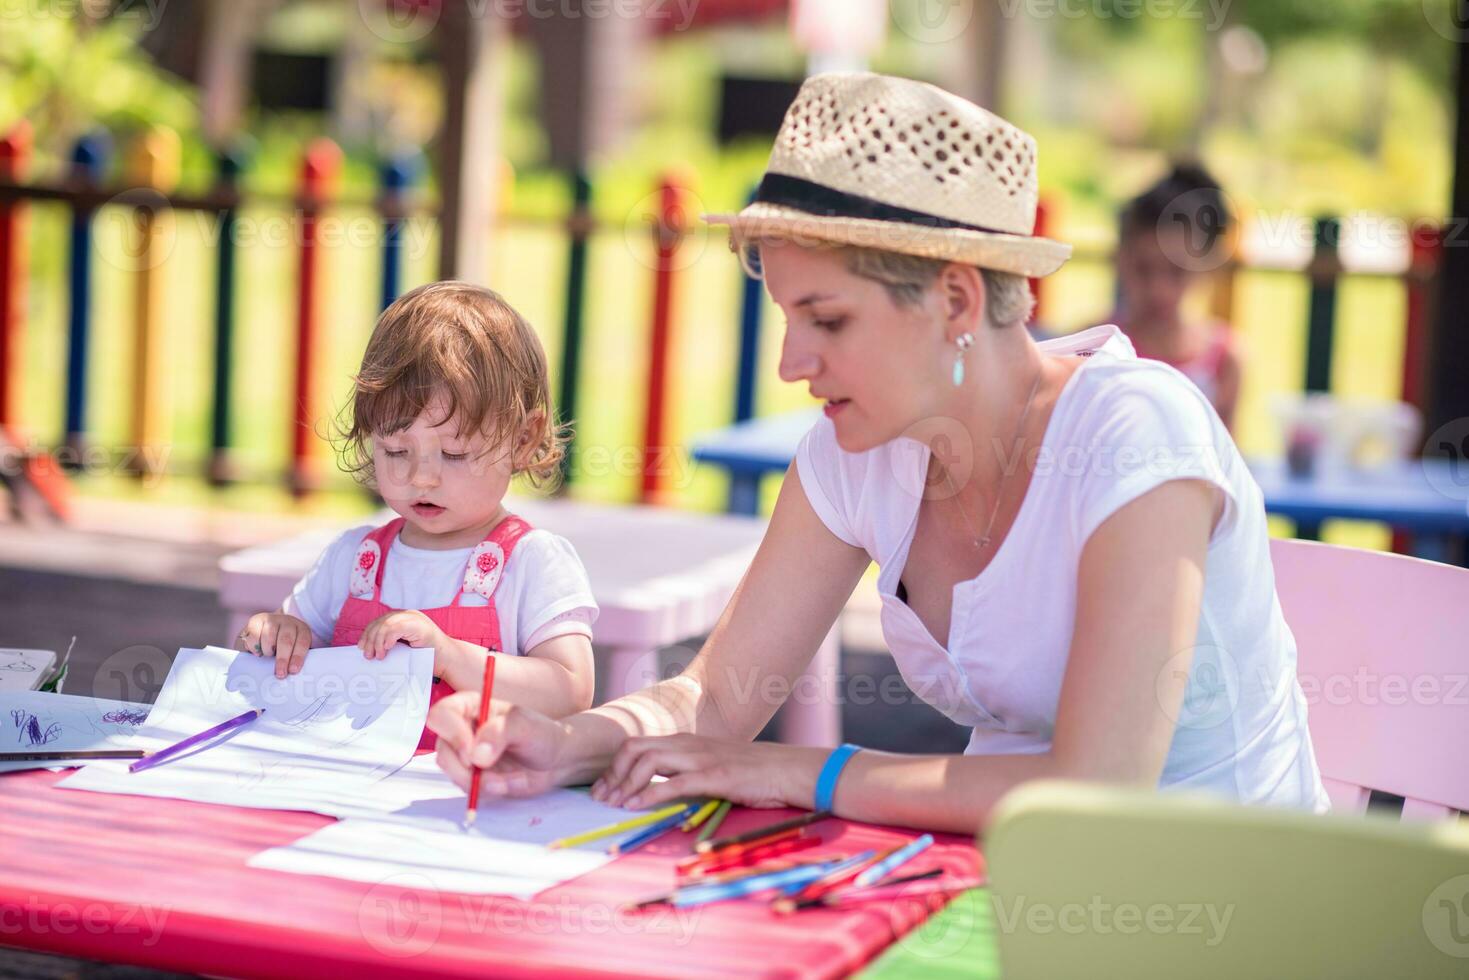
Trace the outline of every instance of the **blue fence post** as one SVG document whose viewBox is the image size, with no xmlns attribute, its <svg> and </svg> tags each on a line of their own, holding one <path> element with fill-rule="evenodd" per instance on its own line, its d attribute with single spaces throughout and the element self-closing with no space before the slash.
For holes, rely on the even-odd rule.
<svg viewBox="0 0 1469 980">
<path fill-rule="evenodd" d="M 67 462 L 78 467 L 86 446 L 86 391 L 91 311 L 92 227 L 95 210 L 93 206 L 79 203 L 73 207 L 69 280 L 69 325 L 65 414 L 65 442 L 70 451 Z M 99 186 L 104 178 L 111 150 L 111 139 L 104 130 L 95 130 L 78 138 L 71 157 L 71 180 L 78 189 L 93 189 Z"/>
<path fill-rule="evenodd" d="M 399 151 L 383 162 L 379 171 L 380 190 L 379 209 L 383 219 L 382 287 L 380 309 L 385 309 L 401 295 L 403 271 L 403 231 L 406 220 L 406 199 L 408 190 L 418 181 L 422 168 L 422 157 L 415 152 Z"/>
<path fill-rule="evenodd" d="M 741 311 L 739 356 L 734 417 L 736 424 L 747 421 L 755 417 L 756 405 L 760 336 L 763 310 L 763 283 L 744 272 Z M 758 513 L 760 481 L 759 475 L 731 473 L 727 512 L 752 515 Z M 748 203 L 754 203 L 757 188 L 748 197 Z M 739 268 L 745 269 L 742 261 Z"/>
<path fill-rule="evenodd" d="M 219 214 L 220 219 L 216 261 L 215 355 L 210 457 L 208 467 L 208 479 L 214 486 L 222 486 L 236 479 L 230 459 L 231 415 L 231 381 L 233 361 L 233 338 L 235 319 L 236 245 L 240 177 L 247 164 L 249 155 L 245 145 L 241 143 L 224 148 L 218 153 L 215 192 L 224 198 L 224 205 Z"/>
</svg>

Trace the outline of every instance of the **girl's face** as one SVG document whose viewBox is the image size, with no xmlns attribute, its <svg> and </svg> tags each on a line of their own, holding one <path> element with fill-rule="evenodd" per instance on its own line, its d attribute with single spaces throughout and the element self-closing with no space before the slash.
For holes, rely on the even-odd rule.
<svg viewBox="0 0 1469 980">
<path fill-rule="evenodd" d="M 1195 276 L 1178 258 L 1186 255 L 1187 235 L 1182 229 L 1164 228 L 1155 233 L 1133 232 L 1125 237 L 1118 252 L 1117 265 L 1123 308 L 1130 318 L 1151 321 L 1169 321 L 1176 318 Z"/>
<path fill-rule="evenodd" d="M 762 247 L 761 256 L 767 288 L 788 319 L 780 358 L 780 376 L 785 382 L 806 382 L 813 397 L 826 401 L 825 412 L 832 419 L 839 445 L 849 452 L 862 452 L 899 437 L 917 421 L 943 413 L 938 398 L 942 365 L 952 362 L 952 346 L 945 360 L 945 339 L 931 294 L 912 309 L 896 306 L 884 285 L 850 273 L 840 253 L 788 244 Z"/>
<path fill-rule="evenodd" d="M 509 444 L 494 446 L 483 433 L 461 434 L 454 420 L 447 418 L 447 402 L 441 398 L 435 398 L 409 427 L 395 432 L 380 434 L 373 440 L 374 464 L 378 490 L 388 505 L 409 522 L 404 534 L 409 545 L 446 548 L 467 547 L 478 543 L 502 515 L 502 501 L 514 472 L 513 447 Z"/>
</svg>

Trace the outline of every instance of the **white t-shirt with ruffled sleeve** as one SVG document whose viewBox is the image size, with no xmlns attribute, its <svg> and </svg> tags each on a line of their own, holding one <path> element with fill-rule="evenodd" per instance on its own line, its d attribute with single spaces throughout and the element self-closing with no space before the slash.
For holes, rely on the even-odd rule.
<svg viewBox="0 0 1469 980">
<path fill-rule="evenodd" d="M 1204 591 L 1186 693 L 1159 787 L 1211 791 L 1237 801 L 1326 811 L 1329 807 L 1307 730 L 1307 705 L 1296 676 L 1296 644 L 1276 598 L 1262 494 L 1216 413 L 1195 386 L 1166 364 L 1138 359 L 1123 333 L 1108 325 L 1039 345 L 1046 354 L 1089 356 L 1067 381 L 1049 420 L 1026 497 L 998 552 L 977 577 L 954 586 L 949 635 L 938 642 L 896 593 L 916 528 L 930 451 L 922 442 L 902 437 L 860 454 L 840 449 L 830 420 L 821 419 L 802 441 L 795 460 L 806 495 L 821 520 L 840 539 L 867 552 L 877 564 L 883 633 L 898 667 L 913 691 L 960 725 L 973 728 L 967 754 L 1037 753 L 1049 750 L 1074 624 L 1081 553 L 1092 532 L 1123 505 L 1172 479 L 1201 479 L 1223 491 L 1225 508 L 1208 544 Z"/>
<path fill-rule="evenodd" d="M 504 653 L 525 654 L 544 641 L 563 635 L 580 634 L 591 638 L 598 611 L 584 566 L 572 545 L 565 538 L 543 529 L 532 529 L 518 541 L 493 592 Z M 422 610 L 450 605 L 463 589 L 466 566 L 474 549 L 429 550 L 405 545 L 400 535 L 394 538 L 385 560 L 381 598 L 392 609 Z M 304 620 L 312 631 L 314 647 L 328 645 L 347 595 L 357 548 L 375 525 L 354 526 L 331 543 L 285 601 L 283 611 Z M 460 600 L 463 605 L 486 605 L 484 597 L 470 591 Z"/>
</svg>

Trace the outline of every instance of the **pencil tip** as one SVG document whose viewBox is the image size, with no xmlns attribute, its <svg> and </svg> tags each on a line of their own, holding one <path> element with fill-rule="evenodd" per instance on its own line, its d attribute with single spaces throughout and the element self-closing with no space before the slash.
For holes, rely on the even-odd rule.
<svg viewBox="0 0 1469 980">
<path fill-rule="evenodd" d="M 467 811 L 462 821 L 462 825 L 463 829 L 467 830 L 471 828 L 475 821 L 476 815 L 476 811 L 472 809 Z"/>
</svg>

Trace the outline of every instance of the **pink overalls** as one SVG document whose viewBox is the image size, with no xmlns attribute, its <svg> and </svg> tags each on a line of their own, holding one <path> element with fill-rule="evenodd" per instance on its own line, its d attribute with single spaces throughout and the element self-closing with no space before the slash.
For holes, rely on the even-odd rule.
<svg viewBox="0 0 1469 980">
<path fill-rule="evenodd" d="M 501 651 L 501 629 L 493 594 L 516 543 L 533 528 L 522 519 L 511 514 L 501 521 L 473 551 L 467 563 L 462 589 L 449 606 L 421 610 L 448 636 L 496 651 Z M 380 601 L 386 554 L 406 521 L 400 517 L 369 533 L 358 549 L 347 596 L 335 625 L 331 642 L 335 646 L 354 645 L 371 622 L 395 610 Z M 431 689 L 430 706 L 453 691 L 449 684 L 435 676 Z M 418 744 L 418 753 L 435 750 L 436 736 L 425 727 Z M 486 606 L 460 605 L 464 594 L 473 592 L 486 598 Z"/>
</svg>

